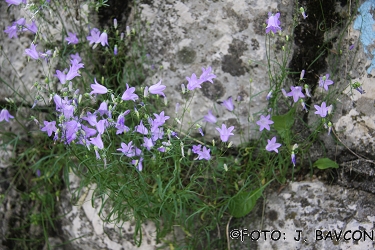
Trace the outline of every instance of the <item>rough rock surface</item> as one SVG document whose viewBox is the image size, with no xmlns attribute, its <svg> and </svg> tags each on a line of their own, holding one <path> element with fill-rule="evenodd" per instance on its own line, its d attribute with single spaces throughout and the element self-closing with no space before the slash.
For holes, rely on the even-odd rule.
<svg viewBox="0 0 375 250">
<path fill-rule="evenodd" d="M 270 189 L 266 192 L 264 201 L 259 203 L 255 210 L 244 219 L 237 228 L 231 228 L 233 240 L 230 241 L 234 249 L 308 249 L 374 249 L 374 240 L 375 205 L 373 201 L 373 194 L 353 189 L 348 189 L 335 185 L 328 185 L 316 180 L 290 183 L 281 191 L 276 189 Z M 257 230 L 263 230 L 259 239 Z M 264 234 L 265 230 L 271 231 L 266 233 L 266 241 Z M 241 234 L 244 238 L 241 243 Z"/>
<path fill-rule="evenodd" d="M 75 239 L 72 243 L 76 249 L 82 250 L 101 249 L 121 250 L 122 249 L 138 249 L 151 250 L 162 245 L 155 242 L 155 227 L 152 223 L 144 224 L 142 226 L 142 244 L 141 248 L 138 248 L 133 236 L 135 232 L 135 223 L 131 222 L 126 222 L 122 224 L 118 225 L 111 223 L 106 223 L 100 218 L 99 214 L 101 207 L 101 199 L 96 199 L 93 205 L 91 199 L 95 186 L 92 186 L 82 192 L 77 203 L 72 206 L 72 198 L 71 193 L 66 190 L 62 193 L 61 215 L 64 215 L 62 222 L 62 229 L 65 235 L 70 239 Z M 73 193 L 79 185 L 79 178 L 72 174 L 70 176 L 70 188 Z"/>
<path fill-rule="evenodd" d="M 157 67 L 164 67 L 147 80 L 146 84 L 151 85 L 162 79 L 167 88 L 165 92 L 169 99 L 170 107 L 169 114 L 173 115 L 175 111 L 175 104 L 179 103 L 181 107 L 176 116 L 180 118 L 188 101 L 181 94 L 181 84 L 187 85 L 186 77 L 190 77 L 194 73 L 199 77 L 202 72 L 200 68 L 210 66 L 217 77 L 213 84 L 206 82 L 195 94 L 182 122 L 185 129 L 189 128 L 192 124 L 199 121 L 203 125 L 207 136 L 218 138 L 218 134 L 213 125 L 207 124 L 202 119 L 210 109 L 218 118 L 218 124 L 224 123 L 228 126 L 235 126 L 235 136 L 230 138 L 236 145 L 250 136 L 254 138 L 257 134 L 250 131 L 255 128 L 253 123 L 249 124 L 249 119 L 258 119 L 257 113 L 267 108 L 266 96 L 269 90 L 269 83 L 267 79 L 265 37 L 264 25 L 268 17 L 268 12 L 275 13 L 280 10 L 284 35 L 291 31 L 286 16 L 291 16 L 293 5 L 280 1 L 252 1 L 240 0 L 218 1 L 168 1 L 156 0 L 151 2 L 145 1 L 140 5 L 142 9 L 142 18 L 150 23 L 150 28 L 148 42 L 149 54 Z M 230 112 L 218 103 L 232 96 L 235 106 L 234 113 Z"/>
</svg>

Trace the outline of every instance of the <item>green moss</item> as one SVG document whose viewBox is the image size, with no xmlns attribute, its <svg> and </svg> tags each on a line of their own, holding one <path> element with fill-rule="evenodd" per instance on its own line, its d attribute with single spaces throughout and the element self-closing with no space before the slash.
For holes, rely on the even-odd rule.
<svg viewBox="0 0 375 250">
<path fill-rule="evenodd" d="M 189 64 L 193 63 L 196 58 L 196 52 L 192 49 L 188 47 L 183 47 L 177 54 L 179 61 L 183 64 Z"/>
</svg>

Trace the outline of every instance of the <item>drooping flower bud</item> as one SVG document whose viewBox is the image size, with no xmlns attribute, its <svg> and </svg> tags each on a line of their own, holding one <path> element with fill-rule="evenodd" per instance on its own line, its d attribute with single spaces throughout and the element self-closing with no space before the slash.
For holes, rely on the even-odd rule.
<svg viewBox="0 0 375 250">
<path fill-rule="evenodd" d="M 305 70 L 302 70 L 300 74 L 300 80 L 302 80 L 303 79 L 305 74 Z"/>
<path fill-rule="evenodd" d="M 117 19 L 116 18 L 113 20 L 114 24 L 114 28 L 117 29 L 118 25 Z"/>
</svg>

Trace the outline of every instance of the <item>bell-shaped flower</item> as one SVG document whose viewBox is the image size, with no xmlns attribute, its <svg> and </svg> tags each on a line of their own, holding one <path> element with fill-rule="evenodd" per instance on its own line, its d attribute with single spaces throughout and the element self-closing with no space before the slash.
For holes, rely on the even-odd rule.
<svg viewBox="0 0 375 250">
<path fill-rule="evenodd" d="M 129 88 L 128 84 L 126 84 L 127 88 L 123 95 L 122 96 L 122 100 L 126 101 L 127 100 L 132 100 L 134 101 L 138 99 L 138 95 L 134 94 L 135 90 L 134 86 Z"/>
<path fill-rule="evenodd" d="M 280 13 L 277 13 L 274 15 L 270 13 L 268 13 L 269 18 L 268 18 L 267 22 L 266 33 L 269 33 L 271 30 L 274 34 L 275 33 L 280 30 L 281 30 L 279 18 L 280 17 Z"/>
<path fill-rule="evenodd" d="M 44 121 L 44 125 L 45 125 L 42 129 L 41 127 L 41 131 L 43 131 L 47 132 L 48 136 L 51 136 L 52 134 L 52 132 L 56 132 L 57 128 L 55 125 L 56 125 L 56 121 L 48 122 L 49 121 Z"/>
<path fill-rule="evenodd" d="M 276 137 L 273 137 L 271 140 L 267 139 L 268 143 L 266 146 L 266 150 L 269 151 L 276 151 L 274 152 L 278 153 L 278 149 L 281 145 L 280 143 L 276 143 Z"/>
<path fill-rule="evenodd" d="M 37 51 L 36 50 L 37 45 L 34 45 L 33 42 L 30 46 L 30 48 L 26 49 L 25 48 L 25 53 L 33 59 L 35 60 L 39 59 L 39 52 Z"/>
<path fill-rule="evenodd" d="M 232 97 L 229 97 L 227 100 L 223 101 L 222 105 L 228 109 L 229 111 L 233 111 L 234 109 L 234 105 L 232 99 Z"/>
<path fill-rule="evenodd" d="M 216 124 L 215 123 L 217 122 L 217 118 L 212 114 L 211 110 L 209 110 L 207 115 L 204 116 L 204 120 L 210 123 Z"/>
<path fill-rule="evenodd" d="M 217 127 L 216 130 L 219 131 L 221 140 L 223 141 L 221 142 L 227 142 L 229 138 L 230 135 L 235 135 L 231 132 L 234 130 L 234 126 L 232 126 L 228 128 L 227 128 L 225 124 L 222 124 L 222 128 L 221 129 Z"/>
<path fill-rule="evenodd" d="M 294 103 L 296 103 L 297 102 L 299 98 L 304 98 L 305 96 L 302 92 L 302 87 L 298 86 L 294 87 L 294 86 L 289 87 L 291 88 L 291 92 L 287 93 L 286 96 L 293 96 Z"/>
<path fill-rule="evenodd" d="M 95 94 L 106 94 L 108 91 L 108 89 L 104 86 L 100 84 L 96 81 L 96 78 L 94 78 L 94 80 L 95 84 L 91 84 L 91 88 L 94 90 L 90 92 L 90 95 Z"/>
<path fill-rule="evenodd" d="M 157 84 L 150 86 L 148 90 L 150 92 L 148 93 L 154 94 L 158 94 L 164 96 L 166 95 L 163 92 L 166 87 L 165 85 L 161 85 L 161 81 L 163 80 L 160 80 Z"/>
</svg>

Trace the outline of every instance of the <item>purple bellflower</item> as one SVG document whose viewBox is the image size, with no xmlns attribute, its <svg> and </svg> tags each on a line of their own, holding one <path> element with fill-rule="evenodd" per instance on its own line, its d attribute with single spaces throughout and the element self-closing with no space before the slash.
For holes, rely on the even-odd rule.
<svg viewBox="0 0 375 250">
<path fill-rule="evenodd" d="M 17 33 L 18 29 L 17 25 L 13 25 L 15 24 L 12 25 L 7 27 L 4 31 L 6 33 L 7 33 L 9 38 L 13 38 L 14 37 L 18 38 L 18 37 Z"/>
<path fill-rule="evenodd" d="M 141 172 L 143 169 L 143 164 L 142 166 L 143 159 L 141 156 L 139 160 L 132 160 L 132 164 L 135 165 L 136 165 L 137 170 Z"/>
<path fill-rule="evenodd" d="M 329 80 L 329 74 L 327 74 L 324 76 L 319 78 L 319 87 L 320 87 L 324 88 L 327 92 L 328 90 L 328 86 L 333 84 L 334 82 L 331 80 Z"/>
<path fill-rule="evenodd" d="M 67 44 L 74 44 L 72 45 L 78 44 L 79 41 L 76 34 L 74 33 L 68 32 L 68 36 L 65 40 L 69 43 Z"/>
<path fill-rule="evenodd" d="M 274 15 L 269 12 L 268 15 L 269 18 L 268 18 L 267 22 L 266 33 L 269 33 L 271 30 L 274 34 L 275 33 L 280 30 L 281 30 L 280 23 L 280 21 L 278 20 L 280 16 L 280 13 L 277 13 Z"/>
<path fill-rule="evenodd" d="M 65 137 L 66 141 L 65 143 L 69 144 L 74 140 L 76 139 L 78 130 L 79 130 L 80 125 L 77 121 L 73 120 L 70 121 L 65 123 Z"/>
<path fill-rule="evenodd" d="M 130 141 L 128 144 L 128 145 L 125 143 L 121 143 L 121 148 L 118 148 L 117 151 L 121 151 L 124 155 L 128 157 L 132 157 L 135 156 L 135 150 L 133 145 L 131 144 L 134 142 Z"/>
<path fill-rule="evenodd" d="M 326 107 L 326 103 L 324 102 L 322 102 L 321 106 L 315 105 L 313 106 L 315 107 L 317 111 L 314 113 L 319 115 L 323 118 L 326 117 L 328 112 L 328 108 Z"/>
<path fill-rule="evenodd" d="M 71 54 L 70 57 L 71 59 L 77 61 L 78 63 L 82 61 L 82 58 L 80 57 L 78 52 L 75 54 Z"/>
<path fill-rule="evenodd" d="M 8 122 L 9 122 L 10 117 L 11 118 L 15 118 L 11 115 L 10 115 L 9 111 L 6 109 L 2 109 L 0 113 L 0 122 L 4 120 Z"/>
<path fill-rule="evenodd" d="M 103 142 L 101 138 L 101 134 L 99 132 L 98 135 L 96 137 L 90 138 L 90 142 L 94 145 L 98 147 L 99 149 L 103 149 L 104 147 L 104 146 Z"/>
<path fill-rule="evenodd" d="M 100 36 L 99 39 L 94 43 L 101 43 L 102 46 L 107 46 L 105 45 L 109 46 L 108 41 L 108 36 L 105 30 Z"/>
<path fill-rule="evenodd" d="M 35 60 L 39 59 L 39 54 L 36 50 L 37 45 L 34 45 L 33 43 L 31 44 L 29 49 L 25 49 L 25 53 L 33 59 Z"/>
<path fill-rule="evenodd" d="M 152 140 L 152 139 L 145 137 L 144 138 L 144 144 L 141 145 L 148 149 L 149 151 L 154 145 L 154 144 Z"/>
<path fill-rule="evenodd" d="M 49 121 L 44 121 L 44 125 L 45 125 L 42 129 L 41 127 L 41 131 L 43 131 L 47 132 L 48 136 L 51 136 L 52 134 L 52 132 L 56 132 L 57 129 L 55 125 L 56 125 L 56 121 L 48 122 Z"/>
<path fill-rule="evenodd" d="M 31 24 L 27 24 L 26 26 L 27 27 L 22 30 L 24 31 L 29 31 L 35 34 L 37 33 L 38 29 L 37 25 L 36 25 L 35 21 L 31 21 L 33 22 Z"/>
<path fill-rule="evenodd" d="M 231 133 L 234 129 L 234 126 L 232 126 L 228 128 L 227 128 L 225 124 L 222 124 L 222 128 L 221 129 L 217 127 L 216 130 L 219 131 L 221 140 L 223 141 L 221 142 L 227 142 L 228 140 L 230 135 L 234 135 L 235 134 Z"/>
<path fill-rule="evenodd" d="M 22 3 L 25 4 L 27 4 L 27 1 L 25 0 L 5 0 L 6 3 L 8 3 L 8 6 L 13 5 L 18 5 Z"/>
<path fill-rule="evenodd" d="M 191 77 L 186 77 L 187 81 L 188 79 L 187 89 L 192 91 L 193 90 L 196 88 L 201 88 L 200 84 L 202 83 L 197 78 L 194 72 Z"/>
<path fill-rule="evenodd" d="M 293 96 L 294 103 L 296 103 L 297 102 L 299 98 L 304 98 L 305 96 L 302 92 L 302 87 L 298 86 L 294 87 L 294 86 L 289 87 L 291 88 L 291 92 L 287 93 L 286 96 Z"/>
<path fill-rule="evenodd" d="M 212 71 L 211 67 L 207 67 L 206 69 L 202 67 L 202 73 L 199 79 L 202 83 L 207 81 L 213 84 L 213 83 L 212 79 L 217 77 L 215 76 L 217 75 L 211 74 L 211 69 Z"/>
<path fill-rule="evenodd" d="M 98 123 L 97 121 L 96 127 L 99 134 L 104 134 L 105 129 L 107 128 L 109 124 L 107 120 L 105 119 L 100 120 Z"/>
<path fill-rule="evenodd" d="M 271 140 L 267 139 L 268 143 L 266 147 L 266 150 L 270 152 L 271 151 L 276 151 L 274 152 L 278 153 L 278 149 L 281 145 L 280 143 L 276 143 L 276 137 L 273 137 Z"/>
<path fill-rule="evenodd" d="M 88 111 L 86 117 L 82 117 L 82 119 L 87 121 L 91 126 L 96 126 L 97 120 L 97 118 L 96 113 L 93 113 L 92 115 L 92 113 Z"/>
<path fill-rule="evenodd" d="M 118 117 L 117 121 L 115 125 L 116 129 L 117 129 L 116 134 L 122 134 L 125 130 L 127 133 L 130 129 L 125 124 L 125 116 L 124 114 L 120 114 Z"/>
<path fill-rule="evenodd" d="M 204 115 L 204 120 L 210 123 L 216 124 L 215 123 L 217 122 L 217 118 L 212 114 L 211 110 L 209 110 L 207 115 L 205 117 Z"/>
<path fill-rule="evenodd" d="M 74 114 L 75 106 L 71 105 L 64 105 L 62 109 L 62 111 L 66 119 L 68 119 L 72 118 Z"/>
<path fill-rule="evenodd" d="M 229 97 L 227 100 L 223 101 L 222 105 L 228 109 L 229 111 L 233 111 L 234 109 L 233 100 L 232 102 L 232 97 Z"/>
<path fill-rule="evenodd" d="M 163 127 L 152 126 L 151 129 L 151 133 L 152 141 L 154 141 L 154 142 L 158 140 L 158 139 L 162 139 L 164 134 Z"/>
<path fill-rule="evenodd" d="M 164 111 L 162 111 L 159 115 L 154 113 L 155 119 L 153 121 L 153 126 L 157 126 L 158 127 L 164 124 L 166 120 L 167 120 L 171 117 L 164 115 Z"/>
<path fill-rule="evenodd" d="M 107 101 L 106 103 L 105 101 L 101 103 L 98 109 L 98 111 L 100 114 L 102 116 L 106 114 L 108 115 L 109 111 L 108 110 L 108 106 Z"/>
<path fill-rule="evenodd" d="M 150 92 L 148 93 L 154 94 L 158 94 L 164 96 L 166 95 L 163 92 L 166 87 L 165 85 L 161 85 L 161 81 L 163 80 L 160 80 L 157 84 L 150 86 L 148 90 Z"/>
<path fill-rule="evenodd" d="M 210 149 L 207 149 L 205 145 L 202 150 L 203 151 L 198 152 L 198 160 L 203 160 L 201 159 L 210 160 L 211 156 L 210 155 Z"/>
<path fill-rule="evenodd" d="M 92 44 L 97 42 L 98 41 L 100 37 L 100 33 L 99 29 L 95 28 L 93 28 L 90 32 L 90 36 L 87 36 L 87 40 L 90 42 L 89 45 L 93 45 Z"/>
<path fill-rule="evenodd" d="M 139 125 L 135 126 L 136 132 L 140 133 L 144 135 L 147 135 L 148 134 L 148 130 L 143 124 L 142 120 L 141 120 Z"/>
<path fill-rule="evenodd" d="M 84 134 L 84 137 L 87 138 L 95 136 L 95 135 L 97 132 L 97 130 L 86 126 L 85 125 L 81 125 L 82 130 Z"/>
<path fill-rule="evenodd" d="M 264 115 L 261 115 L 260 120 L 259 120 L 255 123 L 260 126 L 260 127 L 259 131 L 263 131 L 261 130 L 266 129 L 269 131 L 270 131 L 270 127 L 269 125 L 274 123 L 270 118 L 270 114 L 265 117 Z"/>
<path fill-rule="evenodd" d="M 21 27 L 25 26 L 26 22 L 26 19 L 25 18 L 21 18 L 17 20 L 18 21 L 13 22 L 13 25 L 21 26 Z"/>
<path fill-rule="evenodd" d="M 96 78 L 94 78 L 94 80 L 95 84 L 91 84 L 91 88 L 94 90 L 90 92 L 90 95 L 95 94 L 106 94 L 108 91 L 108 89 L 104 86 L 100 84 L 96 81 Z"/>
<path fill-rule="evenodd" d="M 201 153 L 201 149 L 202 145 L 198 144 L 199 145 L 193 145 L 192 150 L 193 153 L 198 154 L 199 154 L 200 151 Z"/>
<path fill-rule="evenodd" d="M 76 76 L 80 76 L 80 74 L 78 72 L 79 68 L 82 68 L 83 66 L 83 64 L 81 63 L 77 64 L 75 60 L 73 60 L 71 65 L 67 74 L 64 73 L 59 70 L 56 70 L 56 72 L 55 76 L 59 79 L 61 84 L 65 84 L 66 82 L 71 80 L 75 78 Z"/>
<path fill-rule="evenodd" d="M 131 87 L 129 88 L 128 84 L 126 84 L 127 88 L 123 95 L 122 96 L 122 100 L 126 101 L 127 100 L 132 100 L 134 101 L 138 99 L 138 95 L 134 94 L 135 90 L 135 87 Z"/>
</svg>

